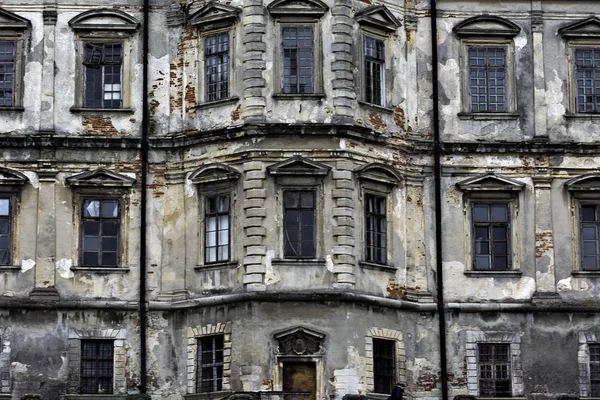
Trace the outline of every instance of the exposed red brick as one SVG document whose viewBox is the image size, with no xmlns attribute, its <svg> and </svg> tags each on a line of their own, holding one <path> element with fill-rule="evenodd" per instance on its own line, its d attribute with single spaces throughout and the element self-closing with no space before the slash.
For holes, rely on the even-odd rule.
<svg viewBox="0 0 600 400">
<path fill-rule="evenodd" d="M 398 106 L 392 106 L 393 110 L 393 114 L 394 122 L 397 126 L 403 129 L 404 129 L 405 121 L 405 114 L 403 109 Z"/>
<path fill-rule="evenodd" d="M 386 128 L 387 126 L 383 120 L 380 115 L 374 112 L 370 112 L 369 116 L 369 120 L 371 124 L 375 130 L 382 130 Z"/>
<path fill-rule="evenodd" d="M 237 104 L 239 105 L 231 112 L 231 117 L 232 121 L 236 121 L 240 119 L 241 115 L 241 104 Z"/>
<path fill-rule="evenodd" d="M 553 248 L 553 237 L 552 232 L 545 232 L 541 233 L 536 233 L 536 258 L 541 258 L 549 251 Z"/>
<path fill-rule="evenodd" d="M 110 117 L 92 116 L 84 116 L 82 124 L 84 129 L 84 133 L 89 134 L 109 134 L 114 135 L 119 133 L 113 125 Z"/>
</svg>

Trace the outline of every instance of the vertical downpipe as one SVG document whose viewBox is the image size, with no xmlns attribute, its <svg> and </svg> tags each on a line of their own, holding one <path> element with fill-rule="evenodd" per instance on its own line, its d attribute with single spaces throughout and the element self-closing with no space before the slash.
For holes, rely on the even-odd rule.
<svg viewBox="0 0 600 400">
<path fill-rule="evenodd" d="M 431 34 L 432 56 L 432 89 L 433 111 L 434 149 L 435 213 L 436 241 L 436 261 L 437 283 L 437 303 L 439 327 L 440 363 L 440 373 L 442 396 L 442 400 L 448 400 L 446 329 L 444 302 L 444 285 L 442 255 L 442 213 L 441 178 L 441 143 L 439 121 L 439 101 L 438 86 L 439 82 L 438 73 L 437 28 L 437 9 L 436 0 L 431 0 Z"/>
</svg>

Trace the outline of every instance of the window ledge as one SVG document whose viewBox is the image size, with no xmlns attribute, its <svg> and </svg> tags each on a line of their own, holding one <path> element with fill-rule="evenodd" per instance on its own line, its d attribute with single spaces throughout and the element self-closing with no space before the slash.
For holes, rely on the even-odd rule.
<svg viewBox="0 0 600 400">
<path fill-rule="evenodd" d="M 325 259 L 272 259 L 271 261 L 272 265 L 289 265 L 310 266 L 325 266 L 326 262 Z"/>
<path fill-rule="evenodd" d="M 236 267 L 240 264 L 236 261 L 228 261 L 226 262 L 220 262 L 207 264 L 197 265 L 193 268 L 197 271 L 207 270 L 214 269 L 220 269 Z"/>
<path fill-rule="evenodd" d="M 477 120 L 508 120 L 517 119 L 521 116 L 519 113 L 501 112 L 496 113 L 494 112 L 479 112 L 475 113 L 471 112 L 462 112 L 458 114 L 459 119 L 464 120 L 470 120 L 468 119 Z"/>
<path fill-rule="evenodd" d="M 279 93 L 272 96 L 274 99 L 281 100 L 308 100 L 313 99 L 318 100 L 322 99 L 326 97 L 326 93 L 295 93 L 291 94 L 283 93 Z"/>
<path fill-rule="evenodd" d="M 385 400 L 389 398 L 391 396 L 388 394 L 376 393 L 370 392 L 372 393 L 367 393 L 366 396 L 368 399 L 379 400 Z"/>
<path fill-rule="evenodd" d="M 228 391 L 221 391 L 217 392 L 209 392 L 189 394 L 184 395 L 184 399 L 187 400 L 208 400 L 223 399 L 227 397 L 233 393 L 234 392 Z"/>
<path fill-rule="evenodd" d="M 74 272 L 85 272 L 101 274 L 124 274 L 130 272 L 130 267 L 90 267 L 74 266 L 69 269 Z"/>
<path fill-rule="evenodd" d="M 21 106 L 4 106 L 0 107 L 0 112 L 5 111 L 9 112 L 13 112 L 18 111 L 16 112 L 21 112 L 25 110 L 25 108 Z"/>
<path fill-rule="evenodd" d="M 380 270 L 388 272 L 396 272 L 397 268 L 391 265 L 384 264 L 380 264 L 366 261 L 362 261 L 358 264 L 365 269 Z"/>
<path fill-rule="evenodd" d="M 470 270 L 464 271 L 464 275 L 472 277 L 519 277 L 523 274 L 521 271 L 509 270 L 504 271 L 500 270 L 487 270 L 483 271 Z"/>
<path fill-rule="evenodd" d="M 577 113 L 575 114 L 566 114 L 564 115 L 566 119 L 590 120 L 600 120 L 600 113 Z"/>
<path fill-rule="evenodd" d="M 21 270 L 21 266 L 15 265 L 17 266 L 9 265 L 3 265 L 1 266 L 0 267 L 0 272 L 20 272 Z"/>
<path fill-rule="evenodd" d="M 385 106 L 378 105 L 359 100 L 358 103 L 362 106 L 373 109 L 377 111 L 383 112 L 391 114 L 393 113 L 393 109 L 389 108 Z"/>
<path fill-rule="evenodd" d="M 126 400 L 127 395 L 120 395 L 100 394 L 65 394 L 65 400 Z"/>
<path fill-rule="evenodd" d="M 590 271 L 582 270 L 578 270 L 576 271 L 572 271 L 572 275 L 574 276 L 587 277 L 600 277 L 600 270 Z"/>
<path fill-rule="evenodd" d="M 201 109 L 227 105 L 236 103 L 240 100 L 238 96 L 233 96 L 228 98 L 224 99 L 215 100 L 215 101 L 204 102 L 195 106 L 196 109 Z"/>
<path fill-rule="evenodd" d="M 71 107 L 70 110 L 71 112 L 92 113 L 134 113 L 134 109 L 132 108 L 95 108 L 75 107 Z"/>
</svg>

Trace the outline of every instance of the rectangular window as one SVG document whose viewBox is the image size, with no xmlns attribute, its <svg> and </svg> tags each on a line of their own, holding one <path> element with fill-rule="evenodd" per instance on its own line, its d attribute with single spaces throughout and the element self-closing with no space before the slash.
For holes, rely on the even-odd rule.
<svg viewBox="0 0 600 400">
<path fill-rule="evenodd" d="M 282 86 L 282 93 L 290 94 L 299 93 L 314 93 L 313 79 L 314 57 L 314 40 L 313 27 L 309 26 L 287 26 L 281 28 L 282 40 L 282 53 L 283 63 Z"/>
<path fill-rule="evenodd" d="M 120 201 L 117 199 L 84 199 L 82 209 L 82 243 L 81 248 L 82 253 L 81 262 L 83 266 L 93 266 L 116 267 L 119 261 L 120 235 Z"/>
<path fill-rule="evenodd" d="M 590 397 L 600 397 L 600 345 L 597 344 L 593 345 L 589 345 L 590 381 Z"/>
<path fill-rule="evenodd" d="M 365 261 L 382 264 L 386 264 L 387 242 L 387 230 L 386 207 L 386 198 L 382 196 L 378 196 L 371 194 L 365 194 L 365 246 Z"/>
<path fill-rule="evenodd" d="M 376 39 L 365 35 L 364 44 L 365 78 L 365 102 L 383 106 L 385 98 L 384 93 L 384 87 L 385 53 L 383 40 Z"/>
<path fill-rule="evenodd" d="M 581 246 L 582 270 L 600 270 L 600 252 L 599 248 L 600 240 L 599 230 L 600 226 L 600 204 L 580 204 L 580 234 Z"/>
<path fill-rule="evenodd" d="M 104 43 L 86 42 L 84 48 L 84 107 L 91 108 L 122 108 L 122 83 L 123 43 L 119 42 L 108 42 Z"/>
<path fill-rule="evenodd" d="M 499 344 L 481 343 L 478 346 L 479 384 L 480 397 L 511 397 L 510 353 L 510 344 L 506 343 Z"/>
<path fill-rule="evenodd" d="M 204 41 L 205 86 L 205 101 L 212 101 L 229 98 L 229 32 L 224 32 L 218 34 L 207 36 Z"/>
<path fill-rule="evenodd" d="M 197 371 L 196 390 L 198 393 L 203 392 L 213 392 L 222 390 L 223 364 L 223 359 L 224 339 L 223 335 L 203 337 L 198 339 L 197 360 Z"/>
<path fill-rule="evenodd" d="M 316 255 L 316 238 L 315 227 L 316 223 L 315 202 L 315 191 L 311 190 L 287 190 L 283 191 L 284 203 L 284 258 L 314 258 Z"/>
<path fill-rule="evenodd" d="M 81 394 L 112 394 L 113 390 L 113 351 L 114 343 L 110 340 L 81 340 Z"/>
<path fill-rule="evenodd" d="M 205 202 L 205 263 L 228 261 L 230 256 L 230 196 L 227 194 L 219 194 L 221 195 L 207 196 Z"/>
<path fill-rule="evenodd" d="M 9 265 L 11 262 L 11 233 L 12 229 L 11 224 L 11 198 L 0 198 L 0 265 Z"/>
<path fill-rule="evenodd" d="M 373 338 L 373 352 L 374 374 L 374 393 L 380 393 L 391 394 L 393 386 L 397 383 L 395 377 L 396 372 L 395 341 L 392 340 L 378 339 Z"/>
<path fill-rule="evenodd" d="M 0 40 L 0 106 L 14 106 L 16 66 L 16 51 L 17 45 L 16 41 L 10 41 Z"/>
<path fill-rule="evenodd" d="M 508 203 L 472 203 L 472 219 L 474 255 L 474 269 L 479 270 L 506 270 L 510 268 L 509 245 L 510 230 L 509 215 L 510 208 Z"/>
<path fill-rule="evenodd" d="M 578 112 L 583 113 L 589 112 L 591 113 L 600 112 L 600 49 L 592 49 L 580 48 L 575 50 L 575 59 L 576 81 L 577 90 L 576 99 Z"/>
<path fill-rule="evenodd" d="M 506 47 L 468 47 L 468 54 L 469 86 L 469 91 L 471 107 L 471 112 L 506 112 Z"/>
</svg>

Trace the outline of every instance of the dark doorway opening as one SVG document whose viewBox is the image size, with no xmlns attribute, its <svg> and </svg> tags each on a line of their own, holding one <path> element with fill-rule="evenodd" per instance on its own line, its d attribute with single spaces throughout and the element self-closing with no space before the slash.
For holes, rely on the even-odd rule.
<svg viewBox="0 0 600 400">
<path fill-rule="evenodd" d="M 316 388 L 316 364 L 313 362 L 283 362 L 283 384 L 284 400 L 315 400 Z"/>
</svg>

